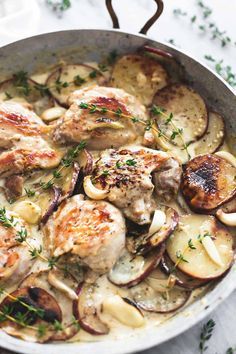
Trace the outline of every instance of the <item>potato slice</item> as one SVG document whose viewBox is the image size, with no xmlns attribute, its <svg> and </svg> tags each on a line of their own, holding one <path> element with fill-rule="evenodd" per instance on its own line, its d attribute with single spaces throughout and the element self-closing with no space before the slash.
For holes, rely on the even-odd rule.
<svg viewBox="0 0 236 354">
<path fill-rule="evenodd" d="M 0 327 L 7 333 L 11 335 L 28 341 L 37 342 L 44 342 L 49 340 L 53 333 L 51 325 L 56 321 L 61 322 L 62 320 L 62 311 L 55 297 L 45 290 L 39 287 L 33 286 L 22 287 L 9 294 L 13 297 L 19 299 L 19 301 L 14 300 L 10 296 L 6 296 L 0 304 L 0 311 L 3 311 L 6 306 L 10 309 L 10 316 L 13 318 L 19 318 L 20 313 L 25 318 L 24 320 L 28 325 L 34 327 L 25 327 L 8 319 L 0 323 Z M 37 326 L 41 325 L 42 324 L 48 327 L 46 333 L 41 337 L 38 335 Z M 41 310 L 39 314 L 33 311 L 29 311 L 24 304 L 36 309 Z"/>
<path fill-rule="evenodd" d="M 175 284 L 180 287 L 184 288 L 188 290 L 193 290 L 201 287 L 207 285 L 208 281 L 194 278 L 182 272 L 177 268 L 174 267 L 174 263 L 170 260 L 169 256 L 165 253 L 160 263 L 160 267 L 162 271 L 168 275 L 168 276 L 172 274 L 172 275 L 175 279 Z"/>
<path fill-rule="evenodd" d="M 177 310 L 185 304 L 191 295 L 191 291 L 174 287 L 169 288 L 169 281 L 168 276 L 163 273 L 158 269 L 157 269 L 142 283 L 132 288 L 130 291 L 133 299 L 136 303 L 138 307 L 144 310 L 149 312 L 164 313 L 169 313 Z"/>
<path fill-rule="evenodd" d="M 174 263 L 178 262 L 177 266 L 180 270 L 194 278 L 207 280 L 216 278 L 224 274 L 230 267 L 233 261 L 233 239 L 231 234 L 225 227 L 218 223 L 215 217 L 207 215 L 198 215 L 185 215 L 181 217 L 178 229 L 172 234 L 167 243 L 167 252 L 170 258 Z M 210 236 L 221 259 L 222 265 L 217 265 L 210 256 L 208 250 L 206 250 L 201 240 Z M 194 249 L 189 248 L 189 239 L 193 243 Z M 180 260 L 180 255 L 183 255 L 184 260 Z"/>
<path fill-rule="evenodd" d="M 184 169 L 182 180 L 182 193 L 189 205 L 192 209 L 201 212 L 214 210 L 217 207 L 232 199 L 236 192 L 236 168 L 224 159 L 215 155 L 208 154 L 206 155 L 200 155 L 188 162 Z"/>
<path fill-rule="evenodd" d="M 50 94 L 44 91 L 39 90 L 41 86 L 40 84 L 30 78 L 26 78 L 23 82 L 23 87 L 21 82 L 18 83 L 14 77 L 10 79 L 4 81 L 0 83 L 0 101 L 3 100 L 3 101 L 10 100 L 15 101 L 20 103 L 24 106 L 31 108 L 33 108 L 35 112 L 39 115 L 46 109 L 50 108 L 54 106 L 54 101 Z"/>
<path fill-rule="evenodd" d="M 82 328 L 89 333 L 95 335 L 101 335 L 108 334 L 110 329 L 105 323 L 101 321 L 98 315 L 97 310 L 97 305 L 95 299 L 95 292 L 96 288 L 94 284 L 89 284 L 83 283 L 79 285 L 77 292 L 78 294 L 78 300 L 73 301 L 73 312 L 75 317 L 79 322 Z"/>
<path fill-rule="evenodd" d="M 210 112 L 209 114 L 209 118 L 208 127 L 206 132 L 203 137 L 192 145 L 192 146 L 194 150 L 194 155 L 197 156 L 197 155 L 209 153 L 213 153 L 218 150 L 223 143 L 224 141 L 225 131 L 225 127 L 223 118 L 218 113 L 214 112 Z"/>
<path fill-rule="evenodd" d="M 67 99 L 70 94 L 75 90 L 94 85 L 96 85 L 100 82 L 103 77 L 100 71 L 88 65 L 82 64 L 64 65 L 58 68 L 48 76 L 47 83 L 50 92 L 57 102 L 63 106 L 68 107 Z"/>
<path fill-rule="evenodd" d="M 57 299 L 57 303 L 61 310 L 61 316 L 60 320 L 63 326 L 63 330 L 59 331 L 53 331 L 51 334 L 50 340 L 63 341 L 72 337 L 78 332 L 79 328 L 73 320 L 73 312 L 72 295 L 73 293 L 76 297 L 77 281 L 67 270 L 65 271 L 56 268 L 56 269 L 37 272 L 29 274 L 20 284 L 20 288 L 31 287 L 39 287 L 43 289 L 54 298 Z M 52 283 L 52 277 L 53 276 L 54 280 Z"/>
<path fill-rule="evenodd" d="M 146 257 L 141 256 L 135 256 L 130 253 L 126 250 L 116 263 L 108 275 L 108 279 L 114 284 L 118 286 L 126 286 L 130 287 L 134 286 L 138 284 L 147 277 L 151 272 L 159 263 L 165 250 L 165 246 L 166 245 L 162 244 Z"/>
<path fill-rule="evenodd" d="M 181 129 L 182 138 L 186 144 L 198 140 L 206 131 L 208 123 L 208 118 L 207 109 L 205 103 L 200 95 L 192 89 L 186 86 L 179 84 L 173 84 L 166 87 L 156 93 L 153 100 L 153 104 L 164 110 L 164 115 L 160 114 L 153 114 L 153 118 L 155 118 L 160 130 L 173 141 L 173 144 L 177 144 L 177 146 L 183 146 L 183 140 L 177 135 L 173 137 L 173 131 L 176 131 L 176 128 Z M 171 122 L 167 123 L 167 118 L 172 112 L 173 116 Z"/>
<path fill-rule="evenodd" d="M 120 88 L 124 89 L 127 92 L 137 97 L 143 104 L 148 105 L 152 102 L 152 99 L 155 93 L 162 88 L 167 85 L 168 80 L 168 76 L 164 68 L 156 60 L 143 56 L 135 54 L 130 54 L 122 57 L 117 61 L 115 65 L 112 73 L 110 85 L 113 87 Z"/>
</svg>

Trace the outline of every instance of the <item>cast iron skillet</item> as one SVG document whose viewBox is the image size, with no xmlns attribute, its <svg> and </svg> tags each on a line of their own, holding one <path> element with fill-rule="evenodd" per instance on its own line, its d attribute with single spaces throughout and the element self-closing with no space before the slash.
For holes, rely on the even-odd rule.
<svg viewBox="0 0 236 354">
<path fill-rule="evenodd" d="M 108 10 L 112 18 L 114 30 L 72 30 L 50 33 L 32 37 L 5 46 L 0 49 L 0 80 L 19 70 L 25 70 L 30 73 L 48 65 L 52 65 L 62 58 L 72 63 L 90 61 L 99 61 L 113 50 L 117 50 L 118 54 L 128 53 L 137 51 L 142 46 L 147 45 L 169 53 L 177 60 L 184 70 L 184 80 L 195 88 L 204 98 L 209 108 L 217 111 L 224 116 L 226 124 L 226 130 L 236 151 L 235 137 L 236 133 L 236 99 L 233 91 L 227 83 L 215 73 L 201 63 L 193 59 L 183 51 L 178 50 L 172 46 L 152 40 L 144 35 L 161 14 L 163 9 L 162 0 L 155 0 L 157 7 L 155 14 L 143 27 L 139 34 L 126 33 L 119 30 L 119 22 L 112 6 L 111 0 L 105 0 Z M 96 354 L 121 354 L 135 352 L 146 349 L 166 341 L 188 329 L 206 316 L 223 300 L 234 290 L 236 282 L 236 272 L 232 269 L 202 300 L 200 299 L 182 311 L 172 319 L 161 325 L 155 327 L 137 330 L 132 337 L 115 339 L 109 337 L 100 339 L 95 337 L 94 342 L 80 343 L 62 343 L 40 344 L 27 342 L 11 337 L 0 331 L 0 346 L 15 351 L 26 354 L 62 354 L 66 353 L 75 354 L 91 353 Z"/>
</svg>

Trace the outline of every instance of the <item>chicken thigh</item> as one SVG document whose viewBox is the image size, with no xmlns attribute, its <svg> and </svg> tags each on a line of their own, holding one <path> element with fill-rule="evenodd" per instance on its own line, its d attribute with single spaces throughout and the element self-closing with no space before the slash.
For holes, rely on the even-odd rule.
<svg viewBox="0 0 236 354">
<path fill-rule="evenodd" d="M 107 190 L 106 198 L 123 211 L 126 217 L 139 224 L 146 224 L 150 222 L 151 213 L 155 210 L 155 203 L 153 197 L 154 186 L 152 182 L 152 175 L 163 169 L 165 165 L 169 164 L 171 157 L 165 152 L 153 150 L 148 148 L 136 146 L 129 146 L 118 150 L 110 149 L 102 152 L 100 157 L 96 162 L 91 178 L 94 185 L 99 189 Z M 171 181 L 175 177 L 172 175 L 168 177 Z"/>
<path fill-rule="evenodd" d="M 54 135 L 54 140 L 58 143 L 77 143 L 83 140 L 87 141 L 87 147 L 94 150 L 100 150 L 113 147 L 119 147 L 125 144 L 134 142 L 137 138 L 144 130 L 145 122 L 148 120 L 145 107 L 133 96 L 120 89 L 95 86 L 86 88 L 73 92 L 69 99 L 70 107 L 62 118 L 58 122 L 55 128 Z"/>
<path fill-rule="evenodd" d="M 102 201 L 84 200 L 83 195 L 76 195 L 62 203 L 56 212 L 51 216 L 44 229 L 45 241 L 49 246 L 52 251 L 53 256 L 58 257 L 63 255 L 67 256 L 67 261 L 75 261 L 88 266 L 92 270 L 99 273 L 104 273 L 111 269 L 119 257 L 121 252 L 125 245 L 125 222 L 121 212 L 108 202 Z M 71 258 L 68 257 L 71 254 Z"/>
<path fill-rule="evenodd" d="M 54 150 L 49 144 L 44 137 L 47 127 L 35 113 L 14 102 L 2 102 L 0 105 L 0 146 L 2 151 L 0 155 L 0 176 L 4 177 L 30 170 L 37 168 L 51 168 L 57 166 L 60 161 L 59 153 Z M 5 149 L 9 149 L 6 152 Z"/>
</svg>

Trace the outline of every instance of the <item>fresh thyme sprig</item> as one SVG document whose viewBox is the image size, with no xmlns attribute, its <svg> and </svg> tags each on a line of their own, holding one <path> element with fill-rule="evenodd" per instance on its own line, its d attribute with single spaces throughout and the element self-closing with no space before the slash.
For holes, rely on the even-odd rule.
<svg viewBox="0 0 236 354">
<path fill-rule="evenodd" d="M 59 18 L 62 17 L 62 14 L 71 7 L 71 0 L 45 0 L 47 5 L 52 9 L 52 11 L 56 13 Z"/>
<path fill-rule="evenodd" d="M 138 117 L 133 116 L 122 112 L 121 108 L 119 108 L 115 110 L 111 110 L 105 107 L 101 107 L 94 104 L 90 104 L 83 102 L 81 102 L 79 106 L 82 109 L 86 109 L 92 114 L 96 112 L 103 113 L 101 114 L 109 113 L 119 117 L 126 118 L 130 120 L 134 123 L 139 123 L 145 126 L 145 130 L 153 130 L 160 136 L 164 138 L 168 141 L 170 141 L 170 138 L 169 138 L 156 126 L 154 121 L 151 119 L 147 121 L 144 120 Z"/>
<path fill-rule="evenodd" d="M 23 195 L 19 198 L 17 200 L 24 198 L 26 196 L 29 198 L 35 196 L 37 191 L 43 190 L 47 190 L 51 188 L 55 183 L 56 180 L 62 177 L 62 171 L 66 168 L 71 167 L 75 159 L 81 151 L 85 148 L 86 144 L 86 142 L 85 141 L 81 141 L 77 146 L 68 150 L 66 154 L 62 159 L 58 168 L 52 172 L 52 177 L 47 181 L 40 181 L 39 185 L 37 188 L 33 189 L 25 188 L 25 194 Z"/>
<path fill-rule="evenodd" d="M 23 301 L 21 299 L 14 296 L 8 293 L 4 288 L 0 288 L 0 295 L 5 295 L 10 299 L 21 304 L 23 306 L 30 312 L 34 313 L 35 314 L 40 318 L 43 318 L 45 311 L 43 309 L 34 307 L 35 306 L 30 305 Z"/>
<path fill-rule="evenodd" d="M 232 71 L 232 67 L 228 65 L 224 65 L 224 63 L 223 59 L 219 60 L 219 61 L 214 58 L 210 55 L 205 55 L 204 58 L 210 62 L 213 63 L 213 67 L 216 72 L 227 82 L 233 87 L 236 87 L 236 73 L 233 73 Z"/>
<path fill-rule="evenodd" d="M 199 349 L 201 354 L 202 354 L 206 351 L 208 347 L 206 343 L 211 337 L 213 333 L 213 331 L 215 327 L 215 321 L 212 319 L 211 319 L 206 323 L 204 324 L 200 334 L 200 338 Z"/>
<path fill-rule="evenodd" d="M 66 326 L 65 326 L 60 322 L 57 320 L 53 320 L 55 321 L 49 324 L 41 323 L 40 323 L 36 326 L 30 324 L 32 318 L 28 318 L 29 314 L 28 311 L 24 314 L 20 312 L 17 312 L 14 316 L 12 313 L 13 309 L 11 306 L 7 305 L 0 310 L 0 322 L 3 322 L 8 320 L 22 327 L 30 329 L 36 332 L 36 335 L 40 338 L 44 336 L 46 334 L 47 330 L 55 331 L 56 332 L 65 330 L 71 326 L 76 326 L 78 330 L 80 330 L 80 326 L 78 320 L 76 320 L 73 315 L 70 323 Z M 20 303 L 26 305 L 28 305 L 26 303 L 22 302 Z M 15 301 L 19 301 L 18 297 Z M 44 318 L 40 317 L 38 318 L 42 319 Z M 41 309 L 40 310 L 44 311 L 45 310 Z M 8 296 L 10 295 L 9 293 Z"/>
<path fill-rule="evenodd" d="M 202 12 L 204 22 L 203 24 L 200 20 L 199 22 L 198 19 L 197 15 L 192 15 L 190 18 L 191 23 L 197 25 L 200 31 L 205 33 L 209 32 L 212 40 L 218 39 L 222 47 L 223 47 L 229 44 L 233 44 L 233 43 L 232 39 L 228 36 L 227 32 L 223 30 L 220 30 L 218 26 L 213 22 L 209 20 L 209 19 L 213 12 L 211 8 L 204 4 L 203 1 L 199 0 L 197 3 Z M 174 9 L 173 12 L 175 16 L 183 16 L 187 17 L 188 13 L 183 11 L 180 9 Z"/>
<path fill-rule="evenodd" d="M 236 350 L 236 349 L 231 347 L 227 349 L 225 354 L 234 354 Z"/>
<path fill-rule="evenodd" d="M 15 239 L 18 243 L 23 244 L 23 243 L 28 247 L 30 255 L 31 255 L 32 259 L 40 258 L 43 261 L 48 263 L 48 266 L 51 270 L 55 265 L 57 260 L 58 259 L 54 257 L 50 258 L 45 257 L 42 253 L 43 250 L 41 245 L 39 248 L 33 246 L 28 240 L 28 234 L 27 229 L 23 226 L 21 226 L 20 230 L 17 230 L 16 234 Z M 18 223 L 13 216 L 8 217 L 6 213 L 6 209 L 4 208 L 0 208 L 0 221 L 3 225 L 4 226 L 8 228 L 12 228 L 16 229 L 16 227 Z"/>
<path fill-rule="evenodd" d="M 182 128 L 178 128 L 173 121 L 174 115 L 173 117 L 173 113 L 167 114 L 165 112 L 163 108 L 156 106 L 158 105 L 153 105 L 151 109 L 151 113 L 156 116 L 161 115 L 166 118 L 165 123 L 164 123 L 166 126 L 171 125 L 173 129 L 170 138 L 170 140 L 173 142 L 177 136 L 179 137 L 182 142 L 183 150 L 185 150 L 189 160 L 191 157 L 191 156 L 188 150 L 188 148 L 189 144 L 185 142 L 184 138 L 183 137 L 183 130 Z"/>
</svg>

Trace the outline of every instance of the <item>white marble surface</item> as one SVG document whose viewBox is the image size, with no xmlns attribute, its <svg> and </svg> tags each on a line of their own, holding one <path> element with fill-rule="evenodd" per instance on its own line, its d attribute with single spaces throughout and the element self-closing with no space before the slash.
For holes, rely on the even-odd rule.
<svg viewBox="0 0 236 354">
<path fill-rule="evenodd" d="M 21 11 L 14 15 L 14 20 L 11 24 L 11 31 L 8 30 L 7 21 L 1 18 L 1 3 L 5 0 L 0 0 L 0 46 L 13 41 L 36 34 L 65 29 L 88 28 L 111 28 L 111 21 L 106 11 L 105 0 L 72 0 L 73 7 L 65 12 L 63 18 L 59 19 L 44 5 L 44 0 L 6 0 L 14 8 L 15 4 L 19 9 L 19 1 L 21 5 Z M 236 72 L 236 46 L 230 45 L 222 49 L 219 42 L 210 40 L 210 35 L 200 33 L 196 25 L 192 25 L 189 20 L 192 15 L 196 14 L 202 24 L 200 9 L 196 6 L 197 0 L 164 0 L 165 5 L 164 13 L 156 25 L 149 31 L 149 35 L 155 39 L 162 41 L 173 39 L 178 46 L 188 51 L 192 56 L 203 60 L 205 54 L 209 54 L 218 60 L 223 59 L 226 65 L 231 65 L 234 72 Z M 236 312 L 235 308 L 236 298 L 236 291 L 209 316 L 216 321 L 216 327 L 206 354 L 225 354 L 228 347 L 236 347 L 236 337 L 235 333 L 236 323 Z M 121 28 L 125 31 L 137 32 L 151 15 L 155 8 L 155 4 L 150 0 L 113 0 L 114 6 L 120 19 Z M 144 352 L 146 354 L 199 354 L 198 346 L 201 327 L 206 320 L 169 342 Z M 214 10 L 211 19 L 222 29 L 226 30 L 229 36 L 236 42 L 235 26 L 236 0 L 204 0 Z M 187 12 L 190 16 L 176 18 L 173 14 L 173 9 L 178 7 Z M 0 349 L 0 353 L 10 353 Z M 25 17 L 32 20 L 25 21 Z"/>
</svg>

